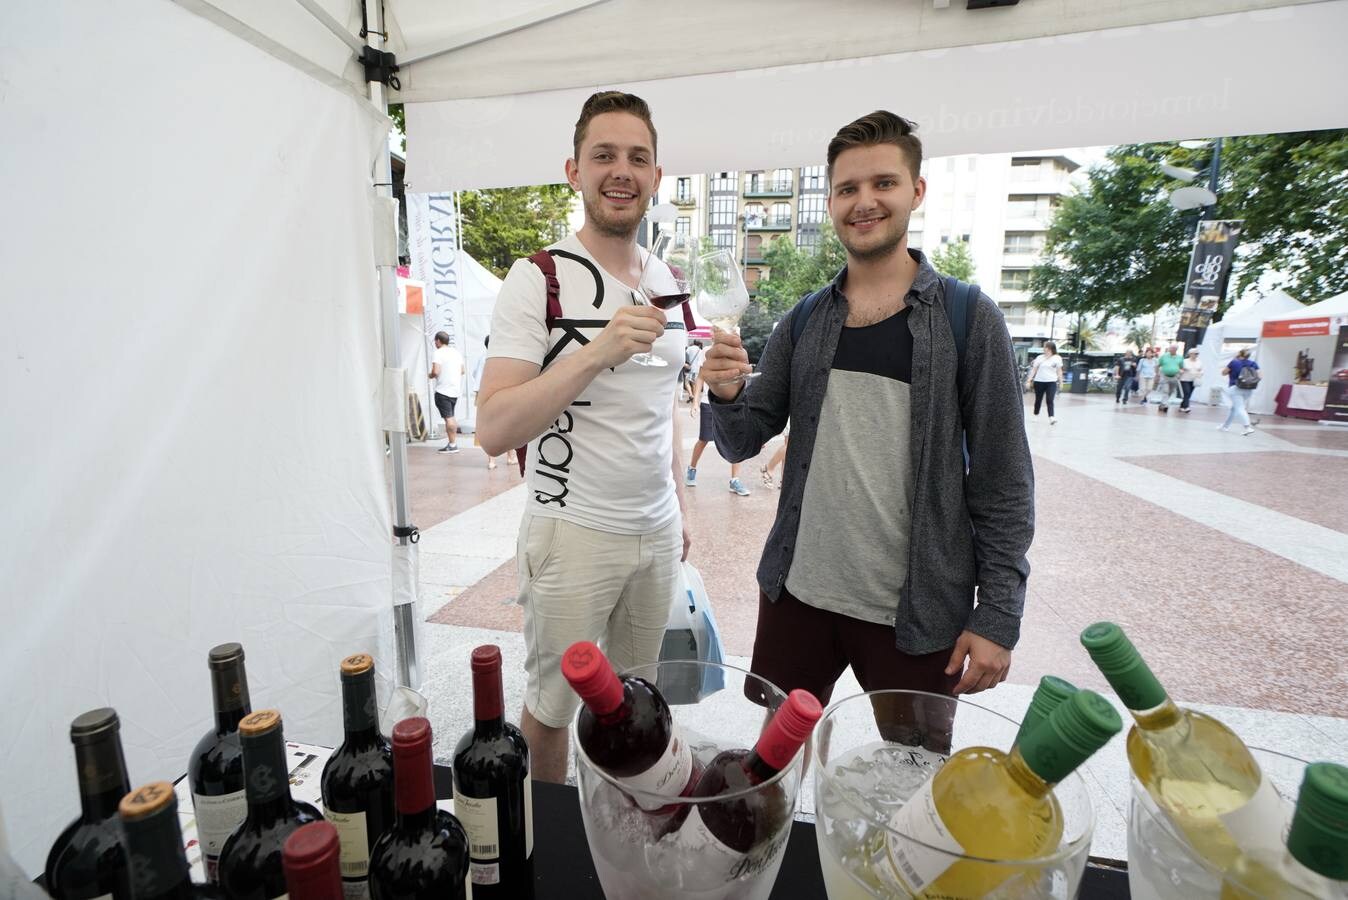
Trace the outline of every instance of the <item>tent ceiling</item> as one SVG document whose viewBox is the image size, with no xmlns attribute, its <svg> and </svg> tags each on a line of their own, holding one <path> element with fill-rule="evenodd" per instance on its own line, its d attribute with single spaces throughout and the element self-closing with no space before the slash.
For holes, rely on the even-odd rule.
<svg viewBox="0 0 1348 900">
<path fill-rule="evenodd" d="M 940 10 L 929 0 L 688 0 L 673 5 L 643 0 L 607 0 L 590 7 L 417 64 L 400 74 L 404 101 L 424 101 L 482 97 L 806 63 L 812 63 L 1159 24 L 1227 13 L 1273 9 L 1315 0 L 1134 0 L 1126 3 L 1091 0 L 1029 0 L 1014 7 L 969 11 L 958 1 Z M 403 59 L 459 35 L 523 15 L 552 12 L 569 4 L 556 0 L 384 0 L 390 21 L 391 49 Z M 293 0 L 174 0 L 189 8 L 213 5 L 250 28 L 334 74 L 352 75 L 348 51 Z M 353 34 L 361 27 L 361 0 L 313 0 Z M 1188 59 L 1226 58 L 1203 53 L 1208 47 L 1195 45 Z"/>
<path fill-rule="evenodd" d="M 1348 3 L 1343 0 L 1169 23 L 848 60 L 603 85 L 630 89 L 650 101 L 660 133 L 660 158 L 666 174 L 820 164 L 828 139 L 844 122 L 878 108 L 889 108 L 919 122 L 927 156 L 1018 151 L 1167 139 L 1342 127 L 1348 119 L 1336 86 L 1348 83 L 1348 56 L 1341 51 L 1341 35 L 1348 33 Z M 409 189 L 422 192 L 560 181 L 577 111 L 594 84 L 578 88 L 477 99 L 408 104 Z"/>
</svg>

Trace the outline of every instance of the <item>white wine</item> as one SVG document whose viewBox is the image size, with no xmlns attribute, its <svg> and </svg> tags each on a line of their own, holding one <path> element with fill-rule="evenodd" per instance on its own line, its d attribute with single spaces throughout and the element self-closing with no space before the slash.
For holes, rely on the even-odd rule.
<svg viewBox="0 0 1348 900">
<path fill-rule="evenodd" d="M 1051 788 L 1122 729 L 1122 721 L 1110 702 L 1092 692 L 1080 691 L 1066 698 L 1040 726 L 1022 738 L 1010 753 L 987 747 L 967 748 L 956 753 L 894 815 L 888 832 L 872 831 L 839 859 L 820 853 L 831 900 L 866 895 L 910 895 L 933 898 L 981 898 L 1018 878 L 1025 887 L 1039 880 L 1042 868 L 1021 863 L 1054 854 L 1060 846 L 1064 827 L 1063 814 Z"/>
<path fill-rule="evenodd" d="M 1222 892 L 1222 900 L 1322 900 L 1326 898 L 1348 898 L 1348 767 L 1329 763 L 1315 763 L 1306 769 L 1285 849 L 1277 854 L 1262 849 L 1238 856 L 1226 874 Z"/>
<path fill-rule="evenodd" d="M 1242 850 L 1278 848 L 1284 819 L 1280 798 L 1241 739 L 1219 721 L 1201 713 L 1176 707 L 1118 624 L 1103 622 L 1087 627 L 1080 640 L 1136 721 L 1127 738 L 1127 755 L 1134 775 L 1195 850 L 1215 868 L 1225 870 Z"/>
<path fill-rule="evenodd" d="M 709 323 L 715 327 L 725 332 L 733 334 L 737 328 L 740 317 L 738 314 L 733 316 L 718 316 L 708 317 Z"/>
</svg>

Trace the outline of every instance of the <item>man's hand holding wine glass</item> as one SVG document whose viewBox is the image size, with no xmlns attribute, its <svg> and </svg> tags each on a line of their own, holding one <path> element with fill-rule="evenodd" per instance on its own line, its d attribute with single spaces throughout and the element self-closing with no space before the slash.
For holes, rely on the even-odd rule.
<svg viewBox="0 0 1348 900">
<path fill-rule="evenodd" d="M 745 384 L 743 377 L 753 372 L 739 335 L 714 328 L 713 333 L 713 343 L 706 353 L 701 375 L 712 393 L 722 400 L 730 401 L 738 397 Z"/>
<path fill-rule="evenodd" d="M 650 352 L 655 341 L 663 334 L 667 320 L 664 312 L 652 306 L 633 305 L 620 308 L 596 338 L 590 342 L 589 348 L 601 364 L 601 368 L 613 368 L 627 361 L 636 354 Z"/>
</svg>

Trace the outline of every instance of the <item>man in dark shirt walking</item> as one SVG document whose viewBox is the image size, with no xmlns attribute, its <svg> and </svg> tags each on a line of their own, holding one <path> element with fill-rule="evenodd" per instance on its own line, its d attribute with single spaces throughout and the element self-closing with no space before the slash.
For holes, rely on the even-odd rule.
<svg viewBox="0 0 1348 900">
<path fill-rule="evenodd" d="M 882 110 L 841 128 L 828 147 L 830 216 L 847 253 L 847 265 L 813 303 L 802 328 L 794 320 L 807 305 L 799 303 L 773 331 L 760 362 L 761 376 L 745 385 L 733 379 L 750 369 L 738 336 L 717 331 L 701 373 L 712 388 L 716 444 L 728 460 L 748 460 L 791 419 L 792 429 L 778 511 L 758 572 L 760 606 L 752 669 L 785 690 L 805 688 L 827 703 L 837 679 L 850 664 L 864 690 L 902 688 L 946 694 L 975 693 L 1004 681 L 1019 633 L 1028 573 L 1026 554 L 1033 535 L 1033 478 L 1014 352 L 1002 315 L 993 300 L 981 294 L 967 312 L 972 318 L 962 363 L 947 312 L 944 282 L 921 252 L 907 248 L 907 220 L 924 197 L 920 142 L 908 121 Z"/>
</svg>

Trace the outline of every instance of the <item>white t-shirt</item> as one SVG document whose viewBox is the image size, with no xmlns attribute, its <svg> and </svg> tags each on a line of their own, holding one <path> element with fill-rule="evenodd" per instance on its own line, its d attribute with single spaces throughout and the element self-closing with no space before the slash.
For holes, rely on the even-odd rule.
<svg viewBox="0 0 1348 900">
<path fill-rule="evenodd" d="M 672 310 L 664 335 L 654 343 L 653 352 L 669 364 L 664 367 L 644 366 L 630 361 L 600 373 L 552 426 L 528 446 L 526 477 L 530 492 L 526 514 L 559 518 L 610 533 L 646 534 L 665 528 L 679 513 L 671 465 L 673 402 L 688 337 L 680 311 Z M 620 307 L 640 303 L 634 291 L 601 267 L 573 234 L 553 245 L 563 315 L 549 334 L 546 329 L 546 288 L 543 274 L 529 259 L 516 260 L 502 285 L 494 308 L 488 357 L 520 359 L 547 367 L 555 358 L 573 353 L 598 334 Z"/>
<path fill-rule="evenodd" d="M 435 392 L 447 396 L 457 398 L 461 396 L 463 363 L 462 358 L 456 349 L 450 346 L 443 346 L 435 349 L 433 356 L 433 363 L 438 364 L 439 368 Z"/>
<path fill-rule="evenodd" d="M 1045 355 L 1039 356 L 1034 365 L 1033 382 L 1057 382 L 1061 380 L 1063 365 L 1063 357 L 1059 354 L 1054 354 L 1050 357 Z"/>
<path fill-rule="evenodd" d="M 1202 367 L 1200 362 L 1196 359 L 1186 358 L 1182 364 L 1182 370 L 1180 376 L 1180 381 L 1195 381 L 1202 377 Z"/>
</svg>

